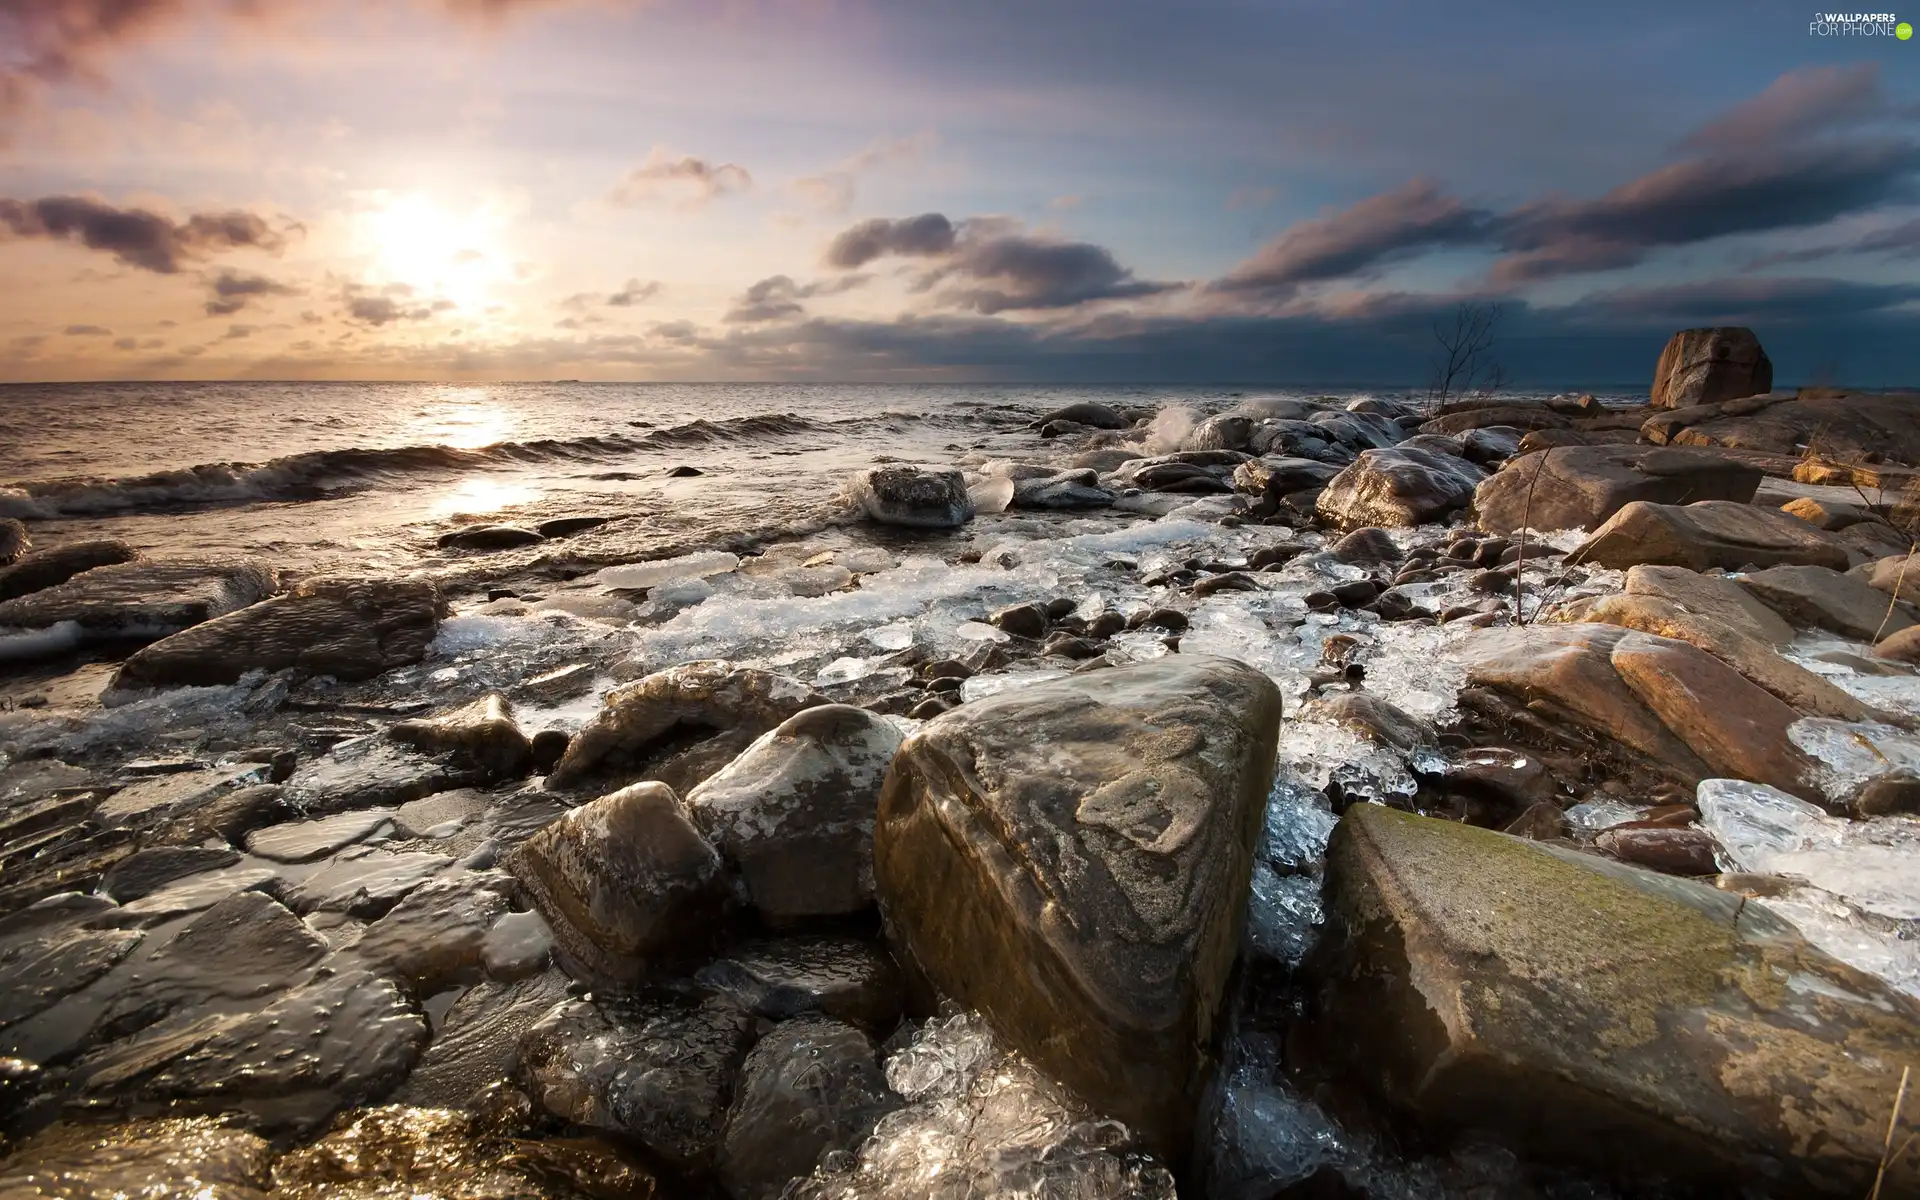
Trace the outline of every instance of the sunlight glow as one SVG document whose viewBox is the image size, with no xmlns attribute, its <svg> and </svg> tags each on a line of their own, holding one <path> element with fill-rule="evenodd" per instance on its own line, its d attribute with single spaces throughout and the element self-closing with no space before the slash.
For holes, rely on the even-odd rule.
<svg viewBox="0 0 1920 1200">
<path fill-rule="evenodd" d="M 462 212 L 421 193 L 398 195 L 379 193 L 375 198 L 376 207 L 360 216 L 359 231 L 360 251 L 372 259 L 378 283 L 407 285 L 422 300 L 447 298 L 466 314 L 483 309 L 491 297 L 494 286 L 512 279 L 513 269 L 504 239 L 509 215 L 500 205 L 486 201 Z"/>
</svg>

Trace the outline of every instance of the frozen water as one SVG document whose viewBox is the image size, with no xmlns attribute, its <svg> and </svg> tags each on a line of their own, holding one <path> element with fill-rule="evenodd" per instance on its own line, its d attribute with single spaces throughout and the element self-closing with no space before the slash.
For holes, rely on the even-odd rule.
<svg viewBox="0 0 1920 1200">
<path fill-rule="evenodd" d="M 868 631 L 864 636 L 871 643 L 882 650 L 891 651 L 900 651 L 908 648 L 914 643 L 914 628 L 912 622 L 903 620 L 890 623 Z"/>
<path fill-rule="evenodd" d="M 165 689 L 80 715 L 29 709 L 0 713 L 0 755 L 18 759 L 50 754 L 66 759 L 104 748 L 134 752 L 164 746 L 175 751 L 186 751 L 218 735 L 239 733 L 276 708 L 287 697 L 286 679 L 253 672 L 234 685 Z"/>
<path fill-rule="evenodd" d="M 1010 464 L 1003 460 L 996 460 L 987 464 L 983 478 L 969 484 L 968 494 L 977 513 L 1003 513 L 1010 505 L 1015 492 L 1015 484 L 1010 474 Z"/>
<path fill-rule="evenodd" d="M 1766 785 L 1730 779 L 1707 779 L 1699 785 L 1697 798 L 1702 824 L 1720 843 L 1726 868 L 1799 879 L 1868 913 L 1896 920 L 1920 920 L 1920 819 L 1891 817 L 1859 822 L 1829 816 L 1818 807 Z"/>
<path fill-rule="evenodd" d="M 1339 1164 L 1348 1152 L 1335 1126 L 1315 1105 L 1301 1097 L 1284 1081 L 1278 1049 L 1270 1037 L 1241 1035 L 1230 1048 L 1231 1066 L 1222 1082 L 1220 1109 L 1211 1147 L 1208 1194 L 1228 1200 L 1255 1200 L 1280 1193 L 1288 1185 L 1306 1178 L 1323 1166 Z"/>
<path fill-rule="evenodd" d="M 1782 650 L 1783 656 L 1825 679 L 1862 702 L 1893 714 L 1920 720 L 1920 675 L 1898 672 L 1887 674 L 1860 671 L 1842 662 L 1829 661 L 1826 655 L 1847 656 L 1863 660 L 1869 659 L 1871 647 L 1863 643 L 1851 641 L 1826 631 L 1800 631 L 1792 644 Z"/>
<path fill-rule="evenodd" d="M 884 1118 L 855 1154 L 832 1155 L 812 1176 L 788 1185 L 786 1200 L 969 1200 L 988 1196 L 1052 1200 L 1175 1200 L 1174 1182 L 1165 1168 L 1132 1148 L 1125 1126 L 1091 1115 L 1016 1054 L 999 1048 L 983 1017 L 951 1013 L 931 1021 L 885 1064 L 888 1083 L 911 1103 Z"/>
<path fill-rule="evenodd" d="M 1400 752 L 1380 745 L 1343 724 L 1290 718 L 1282 723 L 1278 750 L 1281 767 L 1312 788 L 1323 789 L 1336 778 L 1349 797 L 1386 801 L 1391 798 L 1414 796 L 1418 786 Z"/>
<path fill-rule="evenodd" d="M 1819 949 L 1851 966 L 1881 978 L 1900 990 L 1920 998 L 1920 922 L 1890 921 L 1862 912 L 1835 896 L 1811 887 L 1797 888 L 1782 896 L 1761 898 L 1753 901 L 1785 918 Z"/>
<path fill-rule="evenodd" d="M 1566 810 L 1565 817 L 1573 830 L 1596 833 L 1621 823 L 1638 819 L 1645 810 L 1641 807 L 1632 806 L 1609 800 L 1595 800 L 1574 805 Z"/>
<path fill-rule="evenodd" d="M 646 589 L 671 580 L 704 577 L 733 571 L 740 566 L 739 556 L 721 551 L 704 551 L 668 559 L 603 568 L 594 578 L 603 587 L 626 589 Z"/>
<path fill-rule="evenodd" d="M 1338 820 L 1330 810 L 1324 795 L 1283 773 L 1276 781 L 1268 801 L 1261 855 L 1270 865 L 1281 872 L 1303 872 L 1317 867 L 1323 858 L 1328 840 Z"/>
<path fill-rule="evenodd" d="M 1248 923 L 1248 940 L 1255 951 L 1291 969 L 1298 966 L 1312 942 L 1316 930 L 1324 918 L 1320 879 L 1312 875 L 1282 875 L 1261 861 L 1253 869 Z"/>
<path fill-rule="evenodd" d="M 953 631 L 954 635 L 966 641 L 1004 643 L 1011 640 L 1011 636 L 991 625 L 975 621 L 965 621 L 955 627 Z"/>
<path fill-rule="evenodd" d="M 10 631 L 0 627 L 0 663 L 29 661 L 60 656 L 78 648 L 84 639 L 82 627 L 75 621 L 63 621 L 42 629 Z"/>
<path fill-rule="evenodd" d="M 1791 742 L 1824 765 L 1816 781 L 1830 800 L 1844 801 L 1869 779 L 1895 771 L 1920 772 L 1920 739 L 1885 724 L 1808 717 L 1798 720 L 1787 730 Z"/>
<path fill-rule="evenodd" d="M 962 683 L 961 696 L 963 702 L 970 702 L 1000 693 L 1068 677 L 1068 671 L 1042 669 L 1035 670 L 971 676 Z"/>
<path fill-rule="evenodd" d="M 885 662 L 884 658 L 841 657 L 835 660 L 817 673 L 814 680 L 814 684 L 824 686 L 856 681 L 871 675 L 878 664 Z"/>
</svg>

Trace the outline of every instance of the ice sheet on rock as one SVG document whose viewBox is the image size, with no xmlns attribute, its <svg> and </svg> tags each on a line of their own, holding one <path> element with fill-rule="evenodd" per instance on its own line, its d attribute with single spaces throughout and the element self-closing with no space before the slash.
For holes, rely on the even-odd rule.
<svg viewBox="0 0 1920 1200">
<path fill-rule="evenodd" d="M 732 571 L 739 567 L 741 561 L 737 555 L 721 551 L 704 551 L 667 559 L 604 568 L 595 576 L 595 582 L 605 587 L 624 589 L 647 589 L 668 581 L 711 576 Z"/>
<path fill-rule="evenodd" d="M 914 642 L 914 628 L 912 622 L 903 620 L 893 622 L 870 630 L 865 634 L 866 640 L 884 651 L 900 651 L 909 648 Z"/>
<path fill-rule="evenodd" d="M 884 1118 L 855 1154 L 834 1154 L 810 1177 L 788 1185 L 786 1200 L 973 1200 L 978 1197 L 1025 1197 L 1034 1200 L 1174 1200 L 1173 1179 L 1162 1165 L 1132 1149 L 1124 1126 L 1088 1113 L 1017 1055 L 999 1048 L 984 1019 L 974 1014 L 948 1014 L 929 1022 L 885 1064 L 889 1084 L 911 1103 Z"/>
<path fill-rule="evenodd" d="M 1033 670 L 971 676 L 963 682 L 960 691 L 962 702 L 969 702 L 1004 692 L 1068 677 L 1067 671 L 1048 669 Z"/>
<path fill-rule="evenodd" d="M 1799 879 L 1812 887 L 1841 898 L 1865 912 L 1895 920 L 1920 920 L 1920 819 L 1892 816 L 1858 822 L 1830 816 L 1818 807 L 1766 785 L 1731 779 L 1709 779 L 1701 782 L 1696 796 L 1702 824 L 1720 843 L 1726 868 Z"/>
<path fill-rule="evenodd" d="M 814 683 L 820 687 L 857 681 L 872 675 L 877 667 L 886 661 L 884 656 L 872 659 L 848 656 L 837 658 L 819 671 L 814 678 Z"/>
<path fill-rule="evenodd" d="M 1884 724 L 1809 717 L 1796 721 L 1787 731 L 1791 742 L 1823 765 L 1815 781 L 1829 800 L 1843 801 L 1871 778 L 1897 771 L 1920 772 L 1920 738 Z"/>
<path fill-rule="evenodd" d="M 966 641 L 1004 643 L 1011 640 L 1010 635 L 991 625 L 976 621 L 964 621 L 953 629 L 954 635 Z"/>
<path fill-rule="evenodd" d="M 142 694 L 127 701 L 78 716 L 45 713 L 31 709 L 0 713 L 0 753 L 18 759 L 49 755 L 64 758 L 82 756 L 99 749 L 135 751 L 164 747 L 173 750 L 188 750 L 221 735 L 239 733 L 277 708 L 287 695 L 287 681 L 281 677 L 267 677 L 255 671 L 234 685 L 177 688 Z"/>
<path fill-rule="evenodd" d="M 1827 655 L 1846 656 L 1870 662 L 1871 647 L 1822 630 L 1803 630 L 1797 634 L 1794 642 L 1781 650 L 1784 657 L 1823 678 L 1861 702 L 1900 716 L 1920 720 L 1920 676 L 1901 672 L 1883 674 L 1859 670 L 1840 662 L 1829 661 Z"/>
<path fill-rule="evenodd" d="M 1252 1200 L 1284 1193 L 1285 1187 L 1310 1177 L 1323 1166 L 1339 1165 L 1349 1154 L 1337 1128 L 1319 1108 L 1304 1098 L 1285 1082 L 1278 1048 L 1270 1036 L 1236 1034 L 1229 1047 L 1229 1064 L 1221 1084 L 1219 1112 L 1211 1132 L 1207 1166 L 1207 1195 L 1225 1200 Z"/>
<path fill-rule="evenodd" d="M 1797 888 L 1783 896 L 1759 898 L 1753 901 L 1785 918 L 1819 949 L 1851 966 L 1881 978 L 1899 990 L 1920 998 L 1920 921 L 1892 921 L 1860 911 L 1838 897 L 1813 887 Z"/>
<path fill-rule="evenodd" d="M 1573 830 L 1596 834 L 1601 831 L 1624 822 L 1638 819 L 1645 809 L 1609 800 L 1595 800 L 1574 805 L 1565 811 L 1566 819 Z"/>
</svg>

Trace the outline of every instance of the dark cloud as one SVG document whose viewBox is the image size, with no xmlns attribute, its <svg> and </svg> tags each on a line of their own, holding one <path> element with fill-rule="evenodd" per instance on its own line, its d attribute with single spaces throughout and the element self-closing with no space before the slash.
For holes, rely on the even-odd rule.
<svg viewBox="0 0 1920 1200">
<path fill-rule="evenodd" d="M 658 295 L 662 289 L 662 284 L 657 281 L 643 281 L 636 278 L 628 280 L 622 289 L 608 296 L 605 302 L 610 307 L 630 307 L 644 302 Z"/>
<path fill-rule="evenodd" d="M 66 327 L 63 331 L 65 336 L 74 337 L 110 337 L 114 332 L 110 329 L 102 326 L 91 324 L 74 324 Z"/>
<path fill-rule="evenodd" d="M 1776 252 L 1756 257 L 1747 264 L 1747 269 L 1754 270 L 1785 264 L 1812 262 L 1848 255 L 1875 255 L 1887 259 L 1902 260 L 1920 258 L 1920 217 L 1885 229 L 1859 235 L 1847 240 L 1822 244 L 1789 251 Z"/>
<path fill-rule="evenodd" d="M 225 250 L 248 247 L 277 251 L 285 245 L 285 236 L 259 215 L 242 211 L 194 214 L 181 222 L 140 207 L 121 209 L 89 197 L 54 196 L 31 201 L 0 198 L 0 228 L 13 237 L 72 241 L 112 255 L 124 264 L 163 274 L 176 273 L 189 263 Z"/>
<path fill-rule="evenodd" d="M 780 321 L 803 314 L 805 310 L 800 301 L 818 296 L 840 294 L 865 284 L 870 277 L 863 275 L 851 275 L 829 280 L 800 284 L 787 275 L 780 274 L 757 281 L 735 300 L 733 307 L 723 319 L 729 324 L 747 324 Z"/>
<path fill-rule="evenodd" d="M 654 200 L 675 198 L 685 207 L 698 208 L 725 195 L 749 190 L 752 186 L 751 174 L 744 168 L 735 163 L 717 163 L 691 155 L 674 158 L 657 146 L 642 165 L 631 170 L 617 183 L 607 199 L 615 205 L 627 207 Z"/>
<path fill-rule="evenodd" d="M 1882 284 L 1823 278 L 1742 278 L 1609 289 L 1587 295 L 1568 310 L 1582 323 L 1733 324 L 1776 329 L 1784 325 L 1844 321 L 1854 318 L 1887 315 L 1901 305 L 1920 300 L 1920 283 Z"/>
<path fill-rule="evenodd" d="M 342 286 L 340 298 L 347 319 L 368 326 L 379 327 L 403 321 L 424 321 L 455 307 L 451 301 L 440 299 L 420 304 L 413 299 L 415 290 L 409 285 L 399 283 L 386 285 L 376 292 L 363 284 L 349 283 Z"/>
<path fill-rule="evenodd" d="M 262 275 L 223 269 L 208 279 L 209 297 L 204 306 L 208 316 L 228 316 L 239 312 L 259 297 L 297 295 L 299 290 Z"/>
<path fill-rule="evenodd" d="M 138 339 L 131 337 L 123 337 L 117 339 L 113 344 L 114 348 L 119 351 L 126 352 L 135 350 L 138 346 Z"/>
<path fill-rule="evenodd" d="M 1342 211 L 1294 224 L 1211 287 L 1220 291 L 1289 292 L 1302 284 L 1363 274 L 1389 263 L 1441 246 L 1484 241 L 1492 215 L 1445 194 L 1436 182 L 1417 178 L 1392 191 L 1369 197 Z"/>
<path fill-rule="evenodd" d="M 1844 124 L 1855 124 L 1901 114 L 1900 110 L 1889 104 L 1881 89 L 1878 62 L 1867 62 L 1838 66 L 1814 66 L 1786 72 L 1755 97 L 1738 104 L 1688 137 L 1682 144 L 1683 148 L 1711 153 L 1743 152 L 1780 145 Z"/>
<path fill-rule="evenodd" d="M 935 257 L 945 255 L 953 249 L 957 233 L 955 225 L 942 213 L 928 213 L 903 219 L 872 218 L 859 222 L 837 235 L 830 244 L 826 254 L 826 264 L 839 269 L 856 269 L 882 257 Z"/>
</svg>

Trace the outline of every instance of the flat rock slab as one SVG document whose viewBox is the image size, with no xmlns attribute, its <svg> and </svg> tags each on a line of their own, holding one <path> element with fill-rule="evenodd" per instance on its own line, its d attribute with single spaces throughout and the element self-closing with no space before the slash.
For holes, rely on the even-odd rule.
<svg viewBox="0 0 1920 1200">
<path fill-rule="evenodd" d="M 558 971 L 548 971 L 514 982 L 484 981 L 465 992 L 448 1011 L 430 1046 L 395 1097 L 398 1102 L 444 1108 L 463 1107 L 485 1086 L 510 1076 L 519 1064 L 521 1033 L 567 998 L 567 977 Z"/>
<path fill-rule="evenodd" d="M 1786 564 L 1818 565 L 1845 571 L 1851 560 L 1847 547 L 1830 534 L 1782 511 L 1726 501 L 1708 501 L 1680 506 L 1635 501 L 1622 508 L 1596 530 L 1590 539 L 1566 557 L 1566 561 L 1622 569 L 1643 564 L 1683 566 L 1694 570 L 1762 568 Z"/>
<path fill-rule="evenodd" d="M 1773 645 L 1787 645 L 1795 636 L 1791 625 L 1734 580 L 1718 575 L 1706 575 L 1684 567 L 1644 565 L 1629 568 L 1626 579 L 1626 594 L 1662 599 L 1689 613 L 1708 618 L 1734 630 Z"/>
<path fill-rule="evenodd" d="M 260 857 L 287 863 L 306 862 L 332 854 L 369 836 L 395 818 L 396 810 L 388 808 L 375 808 L 338 814 L 314 820 L 286 823 L 256 830 L 246 836 L 247 851 Z"/>
<path fill-rule="evenodd" d="M 1874 1175 L 1902 1065 L 1920 1059 L 1920 1009 L 1912 999 L 1810 947 L 1789 925 L 1739 895 L 1572 851 L 1363 803 L 1348 810 L 1328 847 L 1329 954 L 1323 963 L 1318 1006 L 1328 1044 L 1344 1048 L 1367 1081 L 1393 1102 L 1443 1125 L 1489 1128 L 1524 1141 L 1534 1153 L 1595 1159 L 1623 1176 L 1676 1175 L 1785 1195 L 1864 1195 Z M 1920 1171 L 1905 1157 L 1891 1171 L 1883 1194 L 1910 1195 L 1920 1188 Z"/>
<path fill-rule="evenodd" d="M 380 916 L 397 904 L 403 897 L 454 862 L 449 856 L 427 853 L 391 853 L 366 847 L 342 852 L 334 860 L 290 889 L 286 897 L 288 905 L 298 912 L 337 911 L 364 918 Z"/>
<path fill-rule="evenodd" d="M 1185 654 L 1089 673 L 979 699 L 930 722 L 900 747 L 882 793 L 875 845 L 876 883 L 890 943 L 903 965 L 964 1006 L 982 1011 L 1008 1041 L 1095 1105 L 1133 1126 L 1166 1154 L 1183 1158 L 1228 973 L 1237 954 L 1257 838 L 1271 781 L 1282 701 L 1267 677 L 1233 660 Z"/>
<path fill-rule="evenodd" d="M 1741 576 L 1738 582 L 1764 604 L 1795 625 L 1825 629 L 1853 639 L 1869 642 L 1915 625 L 1911 609 L 1887 593 L 1849 575 L 1823 567 L 1801 566 L 1779 566 Z"/>
<path fill-rule="evenodd" d="M 119 563 L 86 570 L 57 585 L 0 603 L 0 626 L 42 628 L 70 620 L 96 636 L 151 641 L 252 604 L 272 594 L 279 584 L 276 573 L 262 562 L 243 559 L 153 559 Z"/>
<path fill-rule="evenodd" d="M 1757 469 L 1707 452 L 1606 445 L 1557 447 L 1515 457 L 1475 489 L 1474 507 L 1479 527 L 1487 533 L 1510 534 L 1525 526 L 1540 531 L 1578 528 L 1592 531 L 1634 500 L 1679 505 L 1708 499 L 1750 503 L 1763 475 Z"/>
<path fill-rule="evenodd" d="M 117 539 L 100 539 L 67 543 L 32 552 L 0 570 L 0 601 L 6 601 L 61 584 L 84 571 L 130 561 L 137 557 L 137 552 L 128 544 Z"/>
<path fill-rule="evenodd" d="M 265 781 L 267 768 L 256 763 L 158 776 L 137 782 L 117 791 L 96 809 L 94 816 L 99 823 L 106 826 L 145 827 L 191 813 L 214 802 L 236 787 Z"/>
</svg>

